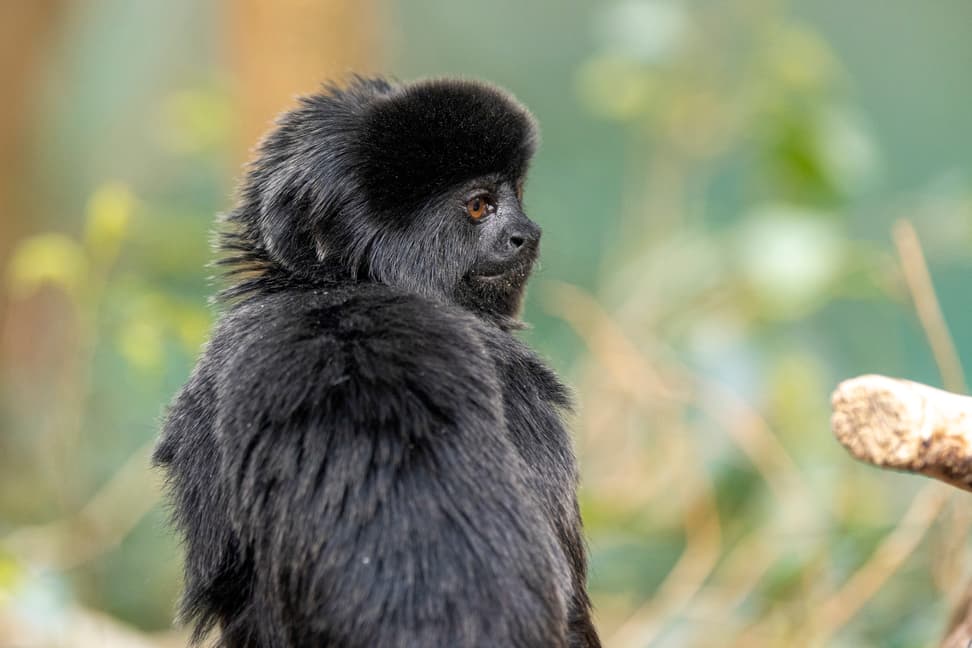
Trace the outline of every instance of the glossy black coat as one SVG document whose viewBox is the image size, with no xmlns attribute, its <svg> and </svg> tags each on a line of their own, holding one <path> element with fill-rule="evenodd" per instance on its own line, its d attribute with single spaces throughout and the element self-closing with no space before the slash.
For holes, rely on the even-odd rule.
<svg viewBox="0 0 972 648">
<path fill-rule="evenodd" d="M 477 226 L 457 216 L 452 194 L 470 182 L 520 183 L 536 140 L 532 117 L 506 93 L 472 82 L 434 81 L 402 86 L 360 78 L 344 89 L 330 88 L 283 117 L 244 182 L 240 206 L 224 222 L 224 262 L 234 283 L 223 294 L 223 312 L 204 354 L 170 409 L 154 459 L 166 472 L 176 522 L 184 537 L 186 557 L 182 618 L 194 624 L 197 640 L 215 627 L 226 647 L 517 646 L 598 646 L 585 587 L 586 563 L 576 498 L 576 463 L 562 417 L 569 408 L 569 395 L 552 371 L 515 336 L 515 316 L 533 257 L 518 260 L 500 282 L 475 279 Z"/>
</svg>

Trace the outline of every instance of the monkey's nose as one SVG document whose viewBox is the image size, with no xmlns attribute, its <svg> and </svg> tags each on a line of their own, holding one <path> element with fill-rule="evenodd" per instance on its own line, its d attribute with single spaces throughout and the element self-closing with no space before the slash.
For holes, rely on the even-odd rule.
<svg viewBox="0 0 972 648">
<path fill-rule="evenodd" d="M 529 247 L 536 246 L 540 239 L 541 231 L 539 227 L 533 223 L 529 223 L 519 227 L 510 233 L 508 244 L 511 252 L 516 252 L 525 246 Z"/>
</svg>

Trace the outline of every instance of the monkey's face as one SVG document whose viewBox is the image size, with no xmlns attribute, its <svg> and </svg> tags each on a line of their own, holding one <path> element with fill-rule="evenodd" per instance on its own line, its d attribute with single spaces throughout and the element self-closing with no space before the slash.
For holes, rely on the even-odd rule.
<svg viewBox="0 0 972 648">
<path fill-rule="evenodd" d="M 455 299 L 462 305 L 483 311 L 508 316 L 515 316 L 520 308 L 526 283 L 538 255 L 541 228 L 527 217 L 522 208 L 522 182 L 498 181 L 478 181 L 460 191 L 462 225 L 469 231 L 473 242 L 468 255 L 468 265 L 460 277 Z"/>
<path fill-rule="evenodd" d="M 374 280 L 435 299 L 452 302 L 485 316 L 516 317 L 519 312 L 526 284 L 539 253 L 540 227 L 525 215 L 522 205 L 522 181 L 506 179 L 499 174 L 492 174 L 450 187 L 444 187 L 421 208 L 407 204 L 382 212 L 377 220 L 384 224 L 370 240 L 364 274 Z"/>
<path fill-rule="evenodd" d="M 261 259 L 302 280 L 332 279 L 379 282 L 441 301 L 451 301 L 485 316 L 515 316 L 519 310 L 527 280 L 538 253 L 540 229 L 522 210 L 522 182 L 539 137 L 530 113 L 507 93 L 489 85 L 461 80 L 430 80 L 396 86 L 380 80 L 357 79 L 344 89 L 329 87 L 324 93 L 303 99 L 299 107 L 282 117 L 277 128 L 261 145 L 260 156 L 246 179 L 242 203 L 231 218 L 241 226 L 227 247 L 244 259 Z"/>
</svg>

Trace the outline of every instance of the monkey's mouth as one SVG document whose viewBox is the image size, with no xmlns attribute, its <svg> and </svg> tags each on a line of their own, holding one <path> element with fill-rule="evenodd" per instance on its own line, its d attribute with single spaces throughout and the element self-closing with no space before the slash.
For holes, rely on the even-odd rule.
<svg viewBox="0 0 972 648">
<path fill-rule="evenodd" d="M 537 245 L 524 246 L 513 258 L 501 263 L 486 265 L 476 269 L 469 277 L 491 284 L 502 282 L 507 282 L 512 284 L 526 282 L 534 266 L 538 256 Z"/>
<path fill-rule="evenodd" d="M 493 284 L 501 282 L 507 282 L 512 284 L 525 282 L 528 278 L 532 270 L 534 263 L 534 259 L 532 255 L 521 255 L 514 263 L 501 267 L 484 269 L 471 275 L 471 278 L 488 283 Z"/>
<path fill-rule="evenodd" d="M 507 269 L 474 274 L 472 276 L 476 279 L 486 281 L 497 281 L 502 279 L 506 276 L 513 273 L 515 269 L 507 268 Z"/>
<path fill-rule="evenodd" d="M 491 265 L 482 265 L 466 275 L 464 282 L 465 290 L 460 291 L 460 301 L 481 311 L 494 313 L 508 317 L 515 318 L 520 310 L 525 289 L 536 260 L 537 254 L 524 253 L 516 256 L 508 262 Z"/>
</svg>

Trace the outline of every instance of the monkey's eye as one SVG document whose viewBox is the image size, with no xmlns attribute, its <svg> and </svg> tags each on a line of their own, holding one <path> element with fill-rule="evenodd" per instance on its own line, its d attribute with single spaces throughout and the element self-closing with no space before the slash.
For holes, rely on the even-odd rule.
<svg viewBox="0 0 972 648">
<path fill-rule="evenodd" d="M 466 210 L 470 217 L 475 220 L 479 220 L 490 211 L 490 203 L 484 196 L 476 196 L 468 201 L 466 204 Z"/>
</svg>

